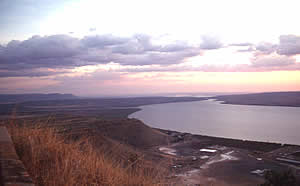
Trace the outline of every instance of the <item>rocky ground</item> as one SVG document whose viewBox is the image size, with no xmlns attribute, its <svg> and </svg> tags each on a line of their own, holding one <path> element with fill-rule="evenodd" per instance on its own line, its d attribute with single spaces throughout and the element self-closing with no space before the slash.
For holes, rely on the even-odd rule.
<svg viewBox="0 0 300 186">
<path fill-rule="evenodd" d="M 278 158 L 283 158 L 297 160 L 299 159 L 298 153 L 300 150 L 300 146 L 295 146 L 276 144 L 226 139 L 229 141 L 226 143 L 218 138 L 188 134 L 171 131 L 160 130 L 174 138 L 174 142 L 166 146 L 152 147 L 153 151 L 158 151 L 173 160 L 170 168 L 173 172 L 173 179 L 178 179 L 185 185 L 230 185 L 258 185 L 264 182 L 263 176 L 265 171 L 271 170 L 282 171 L 292 169 L 300 177 L 300 164 L 290 163 L 279 161 Z"/>
</svg>

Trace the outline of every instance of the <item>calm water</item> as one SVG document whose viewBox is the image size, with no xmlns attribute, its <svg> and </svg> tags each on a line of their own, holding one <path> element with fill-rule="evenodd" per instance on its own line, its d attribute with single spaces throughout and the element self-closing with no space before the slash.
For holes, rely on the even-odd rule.
<svg viewBox="0 0 300 186">
<path fill-rule="evenodd" d="M 184 132 L 214 136 L 261 141 L 286 143 L 295 144 L 300 144 L 300 108 L 286 107 L 264 106 L 227 105 L 210 100 L 206 101 L 173 103 L 164 104 L 150 105 L 140 107 L 142 110 L 132 114 L 128 117 L 140 119 L 149 126 L 158 128 L 174 130 Z"/>
</svg>

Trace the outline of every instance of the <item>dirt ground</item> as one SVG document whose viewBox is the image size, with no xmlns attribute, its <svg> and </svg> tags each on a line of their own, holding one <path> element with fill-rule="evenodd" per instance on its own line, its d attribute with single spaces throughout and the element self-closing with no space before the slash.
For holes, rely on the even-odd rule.
<svg viewBox="0 0 300 186">
<path fill-rule="evenodd" d="M 247 186 L 258 185 L 264 182 L 264 171 L 271 170 L 282 171 L 292 169 L 298 175 L 300 175 L 300 165 L 284 164 L 275 158 L 284 157 L 288 158 L 294 152 L 300 151 L 300 146 L 294 146 L 252 142 L 237 140 L 231 140 L 226 143 L 218 138 L 195 135 L 170 131 L 162 131 L 165 133 L 174 137 L 174 141 L 165 146 L 154 147 L 152 150 L 160 153 L 172 160 L 170 167 L 173 173 L 173 179 L 181 180 L 180 181 L 182 185 L 204 185 L 227 186 Z"/>
</svg>

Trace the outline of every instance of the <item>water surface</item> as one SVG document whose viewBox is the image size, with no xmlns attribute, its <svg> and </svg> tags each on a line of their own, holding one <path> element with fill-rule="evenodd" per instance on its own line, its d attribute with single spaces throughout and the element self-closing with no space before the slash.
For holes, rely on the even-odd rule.
<svg viewBox="0 0 300 186">
<path fill-rule="evenodd" d="M 264 106 L 232 105 L 220 103 L 212 100 L 207 101 L 187 102 L 160 104 L 143 106 L 139 107 L 143 110 L 134 113 L 129 116 L 131 118 L 136 118 L 141 120 L 146 124 L 152 127 L 204 135 L 241 139 L 245 139 L 258 141 L 273 142 L 296 144 L 300 145 L 300 108 L 294 107 Z"/>
</svg>

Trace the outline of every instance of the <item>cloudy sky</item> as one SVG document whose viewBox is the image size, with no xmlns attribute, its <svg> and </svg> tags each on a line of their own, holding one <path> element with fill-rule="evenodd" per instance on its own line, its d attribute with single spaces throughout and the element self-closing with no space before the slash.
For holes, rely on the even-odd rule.
<svg viewBox="0 0 300 186">
<path fill-rule="evenodd" d="M 0 93 L 30 93 L 34 92 L 47 93 L 56 92 L 87 96 L 108 95 L 137 95 L 182 92 L 253 92 L 276 91 L 300 91 L 300 26 L 299 22 L 300 12 L 300 2 L 289 0 L 282 1 L 254 0 L 249 1 L 229 0 L 224 1 L 216 0 L 195 1 L 189 0 L 182 1 L 170 0 L 137 0 L 133 1 L 111 0 L 107 1 L 77 0 L 0 0 Z"/>
</svg>

